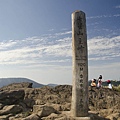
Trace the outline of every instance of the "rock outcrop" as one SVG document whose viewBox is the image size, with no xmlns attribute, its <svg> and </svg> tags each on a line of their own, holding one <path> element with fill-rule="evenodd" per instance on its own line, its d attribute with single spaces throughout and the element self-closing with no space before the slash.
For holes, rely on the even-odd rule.
<svg viewBox="0 0 120 120">
<path fill-rule="evenodd" d="M 5 86 L 1 88 L 0 87 L 0 91 L 11 90 L 13 90 L 23 88 L 32 88 L 32 84 L 34 83 L 22 82 L 20 83 L 14 83 L 7 85 L 9 86 Z"/>
<path fill-rule="evenodd" d="M 13 90 L 7 91 L 9 90 L 0 92 L 0 103 L 3 104 L 10 105 L 18 103 L 21 101 L 23 101 L 25 95 L 25 91 L 21 89 L 17 90 Z"/>
<path fill-rule="evenodd" d="M 70 114 L 71 104 L 72 90 L 72 86 L 68 85 L 61 85 L 54 87 L 50 87 L 46 86 L 39 88 L 32 88 L 31 83 L 22 83 L 17 84 L 13 84 L 5 87 L 1 89 L 0 94 L 0 120 L 74 120 Z M 120 92 L 115 91 L 107 88 L 102 88 L 98 89 L 94 88 L 89 88 L 89 115 L 91 118 L 91 120 L 120 120 Z M 11 88 L 9 87 L 12 86 Z M 20 87 L 23 86 L 25 87 Z"/>
</svg>

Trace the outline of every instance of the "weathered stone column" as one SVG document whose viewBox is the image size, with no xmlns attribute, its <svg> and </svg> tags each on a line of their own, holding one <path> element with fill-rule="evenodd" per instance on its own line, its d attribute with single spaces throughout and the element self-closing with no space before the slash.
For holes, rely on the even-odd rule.
<svg viewBox="0 0 120 120">
<path fill-rule="evenodd" d="M 88 115 L 88 62 L 87 47 L 87 43 L 86 26 L 86 22 L 85 13 L 81 11 L 74 11 L 76 12 L 72 13 L 72 48 L 73 54 L 72 58 L 73 78 L 72 95 L 71 112 L 72 116 L 77 117 L 87 117 Z"/>
</svg>

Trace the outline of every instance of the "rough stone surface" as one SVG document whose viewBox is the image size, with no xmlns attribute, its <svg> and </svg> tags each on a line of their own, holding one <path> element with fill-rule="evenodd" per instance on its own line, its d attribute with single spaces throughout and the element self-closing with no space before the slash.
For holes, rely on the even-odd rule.
<svg viewBox="0 0 120 120">
<path fill-rule="evenodd" d="M 71 113 L 74 117 L 87 117 L 88 115 L 88 62 L 87 45 L 87 41 L 86 26 L 86 22 L 85 13 L 81 11 L 74 11 L 76 12 L 72 13 L 72 67 L 73 71 L 72 78 L 73 88 L 72 90 Z"/>
<path fill-rule="evenodd" d="M 13 116 L 10 114 L 6 115 L 2 115 L 2 117 L 0 114 L 0 120 L 9 120 L 10 116 Z"/>
<path fill-rule="evenodd" d="M 117 92 L 113 90 L 106 88 L 102 88 L 98 89 L 89 87 L 89 109 L 94 111 L 98 110 L 97 111 L 104 110 L 105 112 L 105 109 L 109 115 L 110 114 L 112 113 L 110 112 L 116 111 L 120 109 L 120 92 Z M 110 111 L 106 110 L 108 109 L 110 109 Z M 113 110 L 113 111 L 111 110 L 112 108 Z M 104 113 L 102 111 L 100 112 Z"/>
<path fill-rule="evenodd" d="M 64 116 L 60 114 L 51 113 L 50 115 L 46 117 L 42 117 L 42 120 L 56 120 Z"/>
<path fill-rule="evenodd" d="M 3 104 L 0 103 L 0 111 L 3 107 Z"/>
<path fill-rule="evenodd" d="M 6 106 L 2 108 L 4 109 L 0 110 L 0 115 L 12 114 L 16 114 L 17 113 L 22 112 L 22 110 L 21 106 L 17 105 L 8 105 L 10 106 Z"/>
<path fill-rule="evenodd" d="M 34 105 L 33 108 L 33 113 L 37 113 L 40 118 L 43 117 L 49 116 L 51 113 L 57 113 L 57 112 L 53 107 L 44 105 Z"/>
<path fill-rule="evenodd" d="M 106 117 L 109 119 L 112 120 L 120 120 L 120 113 L 116 113 L 112 114 Z"/>
<path fill-rule="evenodd" d="M 9 86 L 5 86 L 1 88 L 0 87 L 0 91 L 11 90 L 23 88 L 32 88 L 32 84 L 34 83 L 24 82 L 20 82 L 22 83 L 14 83 L 7 85 Z"/>
<path fill-rule="evenodd" d="M 4 91 L 0 92 L 0 103 L 8 105 L 14 104 L 23 100 L 24 98 L 25 93 L 24 90 L 12 90 L 8 91 Z"/>
<path fill-rule="evenodd" d="M 90 117 L 74 117 L 64 116 L 60 118 L 55 119 L 58 120 L 90 120 Z"/>
<path fill-rule="evenodd" d="M 0 116 L 0 120 L 22 120 L 28 117 L 36 115 L 41 118 L 38 119 L 47 120 L 75 120 L 71 117 L 71 104 L 72 90 L 72 86 L 70 85 L 60 85 L 52 88 L 51 87 L 33 88 L 26 88 L 15 90 L 17 89 L 10 91 L 2 91 L 2 96 L 0 91 L 0 95 L 1 95 L 0 101 L 1 107 L 2 105 L 0 112 L 1 112 Z M 98 89 L 94 88 L 89 88 L 89 115 L 91 118 L 91 120 L 119 120 L 120 118 L 119 116 L 120 112 L 120 92 L 119 92 L 105 88 Z M 51 108 L 54 109 L 53 111 L 43 117 L 38 116 L 41 115 L 39 112 L 32 112 L 34 111 L 33 106 L 34 108 L 34 105 L 46 106 Z M 46 110 L 43 110 L 42 108 L 43 113 L 41 114 L 46 114 Z M 12 108 L 15 108 L 11 111 L 12 106 L 16 106 Z M 20 107 L 20 111 L 18 113 L 17 111 Z M 54 112 L 55 109 L 58 112 Z M 10 99 L 15 99 L 15 101 Z M 20 92 L 21 91 L 23 93 L 20 93 Z M 9 95 L 9 97 L 6 96 Z M 23 94 L 23 96 L 21 95 L 22 94 Z M 7 97 L 7 101 L 6 99 Z"/>
<path fill-rule="evenodd" d="M 37 114 L 31 114 L 31 115 L 25 118 L 22 119 L 24 120 L 41 120 Z"/>
</svg>

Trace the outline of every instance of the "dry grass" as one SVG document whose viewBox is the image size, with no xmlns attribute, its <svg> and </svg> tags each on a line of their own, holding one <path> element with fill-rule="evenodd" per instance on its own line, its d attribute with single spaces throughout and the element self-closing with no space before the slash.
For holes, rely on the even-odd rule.
<svg viewBox="0 0 120 120">
<path fill-rule="evenodd" d="M 120 85 L 118 86 L 113 86 L 113 90 L 118 91 L 120 92 Z"/>
</svg>

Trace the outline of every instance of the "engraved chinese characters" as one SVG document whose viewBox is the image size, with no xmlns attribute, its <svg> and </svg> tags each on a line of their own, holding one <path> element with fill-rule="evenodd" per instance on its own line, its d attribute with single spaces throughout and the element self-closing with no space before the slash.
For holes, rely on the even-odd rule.
<svg viewBox="0 0 120 120">
<path fill-rule="evenodd" d="M 72 96 L 72 104 L 71 109 L 72 115 L 76 117 L 80 117 L 87 116 L 88 114 L 88 63 L 87 46 L 87 41 L 86 28 L 86 24 L 85 13 L 81 11 L 75 11 L 72 15 L 72 50 L 73 54 L 72 58 L 73 72 L 73 79 Z"/>
</svg>

